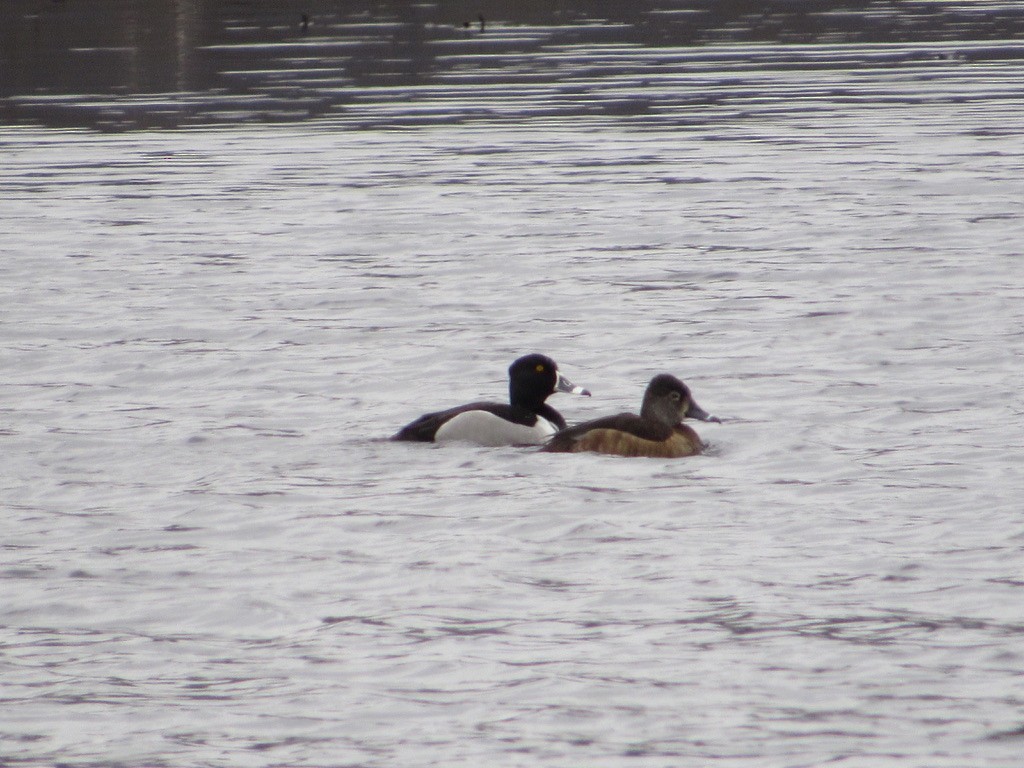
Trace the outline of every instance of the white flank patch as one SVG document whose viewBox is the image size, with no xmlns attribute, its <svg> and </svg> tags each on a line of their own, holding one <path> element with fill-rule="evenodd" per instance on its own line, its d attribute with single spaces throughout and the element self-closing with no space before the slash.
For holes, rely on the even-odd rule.
<svg viewBox="0 0 1024 768">
<path fill-rule="evenodd" d="M 484 446 L 525 445 L 542 444 L 557 431 L 554 425 L 542 417 L 538 417 L 536 425 L 532 427 L 512 423 L 489 412 L 480 410 L 475 410 L 462 413 L 452 418 L 439 428 L 435 436 L 435 441 L 465 441 Z"/>
</svg>

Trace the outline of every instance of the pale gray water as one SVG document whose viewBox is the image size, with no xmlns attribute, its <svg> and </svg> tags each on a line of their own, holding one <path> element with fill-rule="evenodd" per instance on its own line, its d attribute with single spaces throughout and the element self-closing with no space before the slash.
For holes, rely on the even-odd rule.
<svg viewBox="0 0 1024 768">
<path fill-rule="evenodd" d="M 1021 377 L 1024 354 L 1024 143 L 1019 63 L 945 61 L 920 69 L 818 73 L 865 97 L 793 92 L 799 72 L 764 73 L 758 97 L 689 105 L 678 81 L 646 116 L 528 114 L 509 99 L 509 116 L 463 121 L 467 102 L 414 129 L 346 130 L 401 107 L 369 100 L 361 114 L 294 125 L 107 134 L 28 126 L 2 129 L 0 268 L 0 473 L 5 531 L 0 552 L 0 762 L 6 765 L 621 766 L 1018 766 L 1024 742 L 1024 496 Z M 726 421 L 696 427 L 712 446 L 708 455 L 674 462 L 538 454 L 530 450 L 395 444 L 380 440 L 424 410 L 504 394 L 507 363 L 533 349 L 551 354 L 594 398 L 553 398 L 570 422 L 637 406 L 646 378 L 664 369 L 685 378 L 703 406 Z"/>
</svg>

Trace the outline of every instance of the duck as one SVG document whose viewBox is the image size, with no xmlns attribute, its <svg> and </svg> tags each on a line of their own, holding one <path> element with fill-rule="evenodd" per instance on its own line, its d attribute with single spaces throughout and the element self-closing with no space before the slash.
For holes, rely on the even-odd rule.
<svg viewBox="0 0 1024 768">
<path fill-rule="evenodd" d="M 631 457 L 678 458 L 701 454 L 705 446 L 694 429 L 681 423 L 684 418 L 721 423 L 720 419 L 708 413 L 696 403 L 687 385 L 671 374 L 661 373 L 651 379 L 644 394 L 640 414 L 622 413 L 585 422 L 560 431 L 553 436 L 541 450 L 545 452 L 592 452 Z"/>
<path fill-rule="evenodd" d="M 391 439 L 401 441 L 436 442 L 462 441 L 490 447 L 517 445 L 541 445 L 559 431 L 566 429 L 567 423 L 561 414 L 545 402 L 549 396 L 557 392 L 591 396 L 589 391 L 573 383 L 560 373 L 554 359 L 534 352 L 516 359 L 509 368 L 509 403 L 476 402 L 425 414 L 400 429 Z"/>
</svg>

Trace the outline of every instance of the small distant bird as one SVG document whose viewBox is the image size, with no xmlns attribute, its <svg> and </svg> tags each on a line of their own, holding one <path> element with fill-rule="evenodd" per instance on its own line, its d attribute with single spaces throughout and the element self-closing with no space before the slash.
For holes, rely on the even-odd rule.
<svg viewBox="0 0 1024 768">
<path fill-rule="evenodd" d="M 484 32 L 486 27 L 486 19 L 482 14 L 478 14 L 478 19 L 480 27 L 480 33 Z M 463 25 L 464 29 L 469 29 L 471 26 L 471 22 L 468 20 L 464 20 Z"/>
</svg>

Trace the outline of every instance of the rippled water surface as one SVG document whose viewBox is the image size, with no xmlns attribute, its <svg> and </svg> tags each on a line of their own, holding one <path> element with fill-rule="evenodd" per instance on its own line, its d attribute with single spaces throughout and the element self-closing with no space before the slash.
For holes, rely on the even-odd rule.
<svg viewBox="0 0 1024 768">
<path fill-rule="evenodd" d="M 85 95 L 61 96 L 58 112 L 25 110 L 26 96 L 0 131 L 0 475 L 5 535 L 0 540 L 0 762 L 6 765 L 617 766 L 1018 766 L 1024 743 L 1024 400 L 1024 143 L 1019 40 L 740 42 L 707 38 L 693 45 L 609 44 L 613 20 L 579 20 L 575 45 L 495 59 L 483 85 L 452 85 L 484 59 L 450 61 L 421 83 L 386 81 L 302 119 L 221 119 L 212 105 L 188 130 L 129 130 L 154 118 L 125 93 L 103 117 Z M 552 355 L 594 398 L 552 398 L 569 422 L 637 407 L 646 379 L 662 370 L 678 374 L 724 423 L 696 426 L 711 448 L 705 456 L 671 461 L 392 443 L 382 439 L 425 410 L 504 395 L 507 364 L 534 349 Z M 554 27 L 495 19 L 463 45 L 499 45 L 486 36 L 552 36 Z"/>
</svg>

